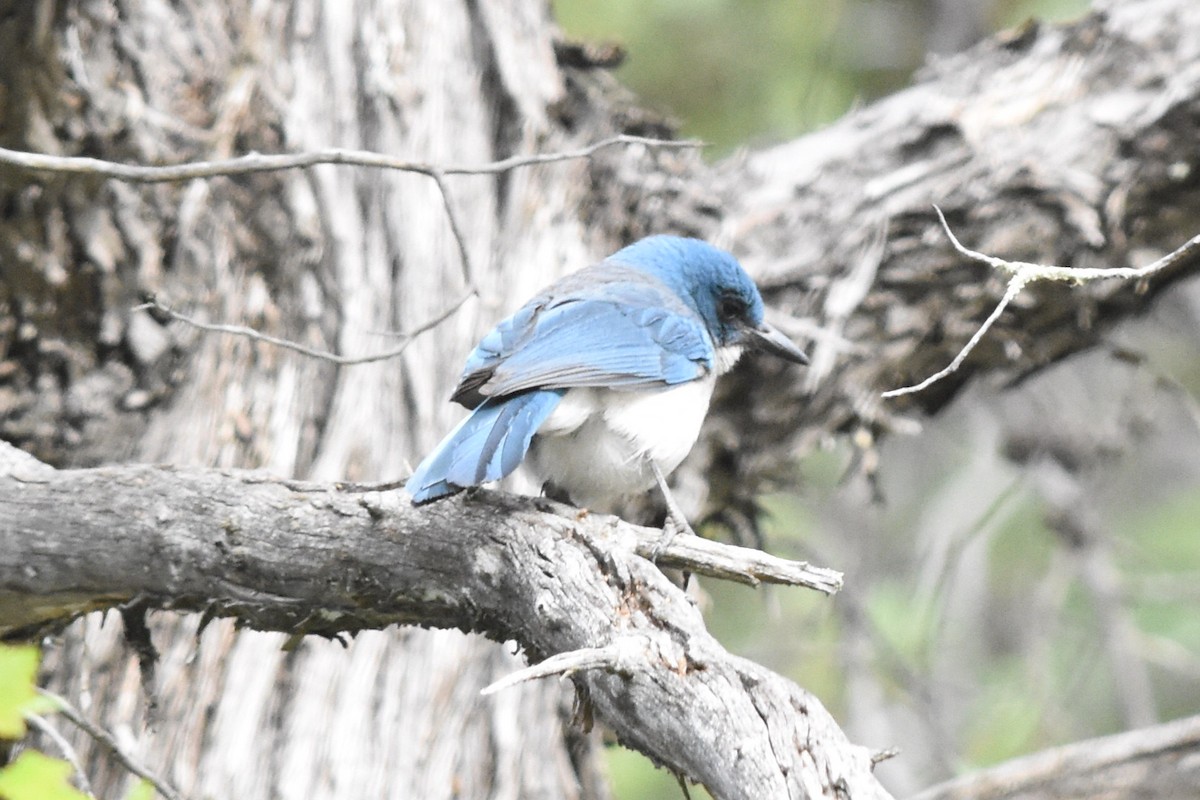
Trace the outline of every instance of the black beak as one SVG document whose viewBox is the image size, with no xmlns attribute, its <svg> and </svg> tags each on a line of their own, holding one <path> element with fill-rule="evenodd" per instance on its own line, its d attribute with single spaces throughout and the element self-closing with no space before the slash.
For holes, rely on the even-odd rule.
<svg viewBox="0 0 1200 800">
<path fill-rule="evenodd" d="M 760 326 L 749 330 L 752 345 L 761 350 L 793 362 L 806 365 L 809 361 L 807 355 L 794 343 L 775 327 L 764 321 Z"/>
</svg>

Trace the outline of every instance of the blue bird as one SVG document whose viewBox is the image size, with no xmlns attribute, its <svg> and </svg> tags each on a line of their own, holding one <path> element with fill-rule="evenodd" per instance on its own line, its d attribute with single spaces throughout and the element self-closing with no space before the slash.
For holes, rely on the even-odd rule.
<svg viewBox="0 0 1200 800">
<path fill-rule="evenodd" d="M 805 365 L 805 353 L 764 320 L 763 300 L 752 280 L 731 255 L 700 240 L 661 235 L 641 239 L 594 265 L 556 281 L 493 329 L 471 353 L 452 399 L 473 410 L 416 469 L 405 487 L 418 505 L 509 475 L 524 460 L 553 497 L 595 510 L 610 510 L 615 501 L 660 485 L 675 523 L 690 531 L 669 493 L 664 476 L 676 468 L 696 442 L 717 376 L 731 369 L 746 348 L 757 348 Z"/>
</svg>

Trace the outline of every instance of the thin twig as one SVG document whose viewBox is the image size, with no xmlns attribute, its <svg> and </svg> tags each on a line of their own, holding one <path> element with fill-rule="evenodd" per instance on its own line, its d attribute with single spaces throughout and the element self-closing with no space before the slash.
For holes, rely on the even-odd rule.
<svg viewBox="0 0 1200 800">
<path fill-rule="evenodd" d="M 577 671 L 589 669 L 606 669 L 619 670 L 622 663 L 626 663 L 632 655 L 630 651 L 636 640 L 641 643 L 637 645 L 639 653 L 645 646 L 645 642 L 636 637 L 620 637 L 608 645 L 596 648 L 583 648 L 556 654 L 540 662 L 516 671 L 494 682 L 481 690 L 481 695 L 487 696 L 528 681 L 556 675 L 568 676 Z"/>
<path fill-rule="evenodd" d="M 163 779 L 152 772 L 124 750 L 112 734 L 89 720 L 65 698 L 40 687 L 37 692 L 53 701 L 58 707 L 59 712 L 109 752 L 128 770 L 139 777 L 149 781 L 166 800 L 183 800 L 182 795 Z"/>
<path fill-rule="evenodd" d="M 499 174 L 523 167 L 586 158 L 603 149 L 619 145 L 640 145 L 657 148 L 688 149 L 702 147 L 702 143 L 693 140 L 675 141 L 621 134 L 578 149 L 545 154 L 522 155 L 483 164 L 439 166 L 426 162 L 407 160 L 375 152 L 340 148 L 329 148 L 293 154 L 268 154 L 252 153 L 234 158 L 159 166 L 130 165 L 88 157 L 55 156 L 0 148 L 0 163 L 28 170 L 96 176 L 137 183 L 171 182 L 310 167 L 321 164 L 338 164 L 373 167 L 419 173 L 434 177 L 439 173 L 443 175 L 486 175 Z"/>
<path fill-rule="evenodd" d="M 58 156 L 0 148 L 0 163 L 27 170 L 93 176 L 138 183 L 173 182 L 311 167 L 321 164 L 338 164 L 373 167 L 423 174 L 433 179 L 437 185 L 446 209 L 451 230 L 459 250 L 462 269 L 468 293 L 475 294 L 474 271 L 464 236 L 444 179 L 448 175 L 494 175 L 529 166 L 586 158 L 603 149 L 619 145 L 639 145 L 658 148 L 686 149 L 702 147 L 702 143 L 692 140 L 677 141 L 620 134 L 581 148 L 559 152 L 516 156 L 484 164 L 442 166 L 427 162 L 407 160 L 375 152 L 340 148 L 331 148 L 292 154 L 270 154 L 252 153 L 234 158 L 158 166 L 124 164 L 88 157 Z M 406 344 L 397 350 L 365 359 L 336 363 L 360 363 L 394 357 Z M 326 357 L 299 345 L 289 345 L 274 339 L 275 344 L 318 357 Z M 259 336 L 262 341 L 272 341 L 271 337 Z M 236 332 L 246 336 L 246 329 Z"/>
<path fill-rule="evenodd" d="M 364 356 L 346 356 L 306 346 L 293 341 L 269 335 L 246 326 L 202 322 L 172 309 L 155 298 L 130 309 L 136 311 L 153 309 L 197 329 L 210 332 L 231 334 L 274 345 L 311 357 L 321 359 L 342 366 L 362 364 L 390 359 L 402 354 L 417 336 L 433 328 L 454 314 L 468 299 L 476 294 L 476 290 L 472 287 L 438 314 L 414 328 L 397 335 L 403 340 L 398 346 L 378 353 Z"/>
<path fill-rule="evenodd" d="M 882 397 L 889 398 L 918 392 L 939 381 L 958 370 L 961 365 L 1008 306 L 1016 297 L 1027 282 L 1018 274 L 1011 279 L 1001 300 L 981 326 L 972 336 L 951 362 L 945 367 L 917 384 L 883 392 Z"/>
<path fill-rule="evenodd" d="M 418 335 L 438 325 L 458 310 L 472 296 L 478 295 L 475 274 L 465 236 L 450 196 L 445 177 L 449 175 L 486 175 L 499 174 L 523 167 L 586 158 L 605 148 L 622 145 L 683 149 L 701 147 L 702 143 L 693 140 L 675 141 L 621 134 L 575 150 L 518 156 L 475 166 L 456 165 L 446 166 L 406 160 L 368 151 L 332 148 L 302 153 L 268 155 L 253 153 L 236 158 L 162 166 L 129 165 L 87 157 L 62 157 L 0 148 L 0 163 L 28 170 L 89 175 L 125 181 L 146 183 L 180 181 L 309 167 L 319 164 L 342 164 L 374 167 L 419 173 L 429 176 L 437 185 L 459 253 L 465 291 L 457 300 L 430 320 L 400 335 L 402 342 L 396 347 L 369 356 L 344 356 L 265 334 L 243 325 L 205 323 L 178 312 L 155 300 L 133 307 L 134 311 L 153 308 L 174 319 L 201 330 L 236 335 L 271 344 L 343 366 L 386 360 L 400 355 Z"/>
<path fill-rule="evenodd" d="M 988 265 L 1011 275 L 1006 291 L 996 307 L 949 365 L 917 384 L 883 392 L 881 397 L 888 398 L 919 392 L 956 371 L 1008 306 L 1026 285 L 1040 281 L 1066 281 L 1078 283 L 1110 278 L 1143 279 L 1169 267 L 1200 251 L 1200 234 L 1194 237 L 1172 252 L 1144 267 L 1088 268 L 1048 265 L 1018 261 L 1009 261 L 972 250 L 963 246 L 950 228 L 940 207 L 933 206 L 945 232 L 956 251 L 965 257 Z"/>
<path fill-rule="evenodd" d="M 814 566 L 802 561 L 794 561 L 780 558 L 755 548 L 746 548 L 706 539 L 699 536 L 676 536 L 664 544 L 661 532 L 646 528 L 637 528 L 636 553 L 660 565 L 754 586 L 765 583 L 806 587 L 830 595 L 837 593 L 843 586 L 843 574 L 835 570 Z"/>
<path fill-rule="evenodd" d="M 445 171 L 436 168 L 428 174 L 436 184 L 440 192 L 448 217 L 448 221 L 459 250 L 464 282 L 471 291 L 475 291 L 475 282 L 474 273 L 464 235 L 455 212 L 445 180 Z"/>
<path fill-rule="evenodd" d="M 1200 234 L 1194 237 L 1172 252 L 1143 267 L 1088 268 L 1050 265 L 1018 261 L 1009 261 L 972 250 L 962 245 L 950 228 L 940 207 L 934 207 L 943 228 L 955 249 L 962 255 L 1014 275 L 1025 273 L 1029 275 L 1028 282 L 1040 280 L 1065 281 L 1079 283 L 1108 278 L 1138 279 L 1147 277 L 1176 263 L 1196 252 L 1200 252 Z"/>
<path fill-rule="evenodd" d="M 24 716 L 26 721 L 53 742 L 78 775 L 79 789 L 88 796 L 94 798 L 95 794 L 76 750 L 66 738 L 47 720 L 38 714 L 26 713 Z"/>
<path fill-rule="evenodd" d="M 870 757 L 872 765 L 876 765 L 882 762 L 900 755 L 902 751 L 899 747 L 893 747 L 877 750 L 872 752 Z"/>
</svg>

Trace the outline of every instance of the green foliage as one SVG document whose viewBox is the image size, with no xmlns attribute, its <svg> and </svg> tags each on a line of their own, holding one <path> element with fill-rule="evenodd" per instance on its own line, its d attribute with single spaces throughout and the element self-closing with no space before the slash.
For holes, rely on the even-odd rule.
<svg viewBox="0 0 1200 800">
<path fill-rule="evenodd" d="M 152 800 L 155 796 L 155 790 L 153 784 L 149 781 L 145 779 L 141 779 L 132 786 L 125 796 L 125 800 Z"/>
<path fill-rule="evenodd" d="M 29 713 L 45 713 L 54 710 L 54 703 L 36 692 L 36 677 L 40 659 L 40 652 L 34 645 L 14 646 L 0 644 L 0 739 L 20 739 L 26 734 L 25 715 Z"/>
<path fill-rule="evenodd" d="M 634 751 L 618 746 L 609 748 L 608 766 L 614 798 L 683 798 L 676 778 L 667 769 L 657 768 L 644 756 Z M 689 785 L 690 796 L 695 800 L 711 800 L 709 793 L 702 787 Z"/>
<path fill-rule="evenodd" d="M 963 749 L 970 763 L 980 766 L 1005 760 L 1029 752 L 1032 742 L 1037 742 L 1044 708 L 1043 699 L 1029 691 L 1029 677 L 1026 665 L 1016 658 L 993 662 L 983 691 L 978 695 L 968 712 Z"/>
<path fill-rule="evenodd" d="M 914 598 L 911 587 L 905 581 L 896 580 L 879 582 L 867 598 L 867 610 L 870 622 L 877 631 L 882 644 L 886 644 L 893 656 L 914 667 L 927 665 L 929 660 L 928 649 L 932 641 L 931 633 L 935 610 Z"/>
<path fill-rule="evenodd" d="M 618 40 L 628 51 L 627 63 L 616 74 L 651 106 L 675 114 L 682 120 L 684 133 L 711 142 L 719 153 L 756 138 L 782 138 L 833 120 L 848 108 L 856 93 L 852 67 L 841 60 L 833 42 L 841 14 L 840 3 L 785 3 L 774 0 L 679 2 L 675 0 L 608 0 L 602 4 L 583 0 L 557 0 L 555 7 L 559 20 L 570 34 L 592 40 Z"/>
<path fill-rule="evenodd" d="M 902 87 L 923 60 L 934 6 L 920 0 L 879 3 L 846 0 L 554 0 L 555 14 L 568 35 L 592 41 L 618 41 L 629 54 L 616 76 L 636 91 L 649 106 L 678 115 L 685 134 L 713 144 L 713 155 L 721 155 L 738 146 L 758 141 L 786 139 L 836 119 L 855 103 L 881 96 Z M 1027 18 L 1064 19 L 1084 13 L 1087 0 L 992 0 L 988 4 L 995 27 L 1013 26 Z"/>
<path fill-rule="evenodd" d="M 1088 3 L 1077 0 L 1009 0 L 997 4 L 994 16 L 996 28 L 1004 28 L 1018 25 L 1029 19 L 1035 19 L 1051 21 L 1076 19 L 1086 11 Z"/>
<path fill-rule="evenodd" d="M 18 740 L 26 735 L 26 715 L 54 712 L 57 708 L 55 702 L 37 693 L 36 680 L 40 657 L 39 648 L 30 645 L 14 646 L 0 644 L 0 739 Z M 4 800 L 88 800 L 88 796 L 75 789 L 68 781 L 74 768 L 65 761 L 50 757 L 34 750 L 23 750 L 12 763 L 0 768 L 0 797 Z"/>
<path fill-rule="evenodd" d="M 1131 558 L 1140 570 L 1155 573 L 1162 571 L 1170 573 L 1194 563 L 1197 544 L 1197 522 L 1200 518 L 1200 495 L 1186 490 L 1159 504 L 1150 514 L 1134 515 L 1118 521 L 1122 537 L 1137 544 L 1131 554 Z"/>
<path fill-rule="evenodd" d="M 88 796 L 71 786 L 68 780 L 72 772 L 71 765 L 64 761 L 49 757 L 37 751 L 25 750 L 20 753 L 14 762 L 0 770 L 0 798 L 7 800 L 89 800 Z"/>
</svg>

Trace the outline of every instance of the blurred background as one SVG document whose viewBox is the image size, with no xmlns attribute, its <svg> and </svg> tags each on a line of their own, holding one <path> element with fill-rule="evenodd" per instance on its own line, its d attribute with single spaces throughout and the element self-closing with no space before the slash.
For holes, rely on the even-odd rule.
<svg viewBox="0 0 1200 800">
<path fill-rule="evenodd" d="M 841 116 L 856 103 L 866 102 L 903 87 L 929 56 L 961 51 L 994 32 L 1035 20 L 1052 21 L 1076 19 L 1087 11 L 1087 0 L 552 0 L 556 17 L 569 38 L 620 45 L 627 57 L 615 75 L 650 107 L 675 115 L 683 134 L 710 142 L 709 157 L 721 157 L 739 146 L 754 146 L 789 139 Z"/>
<path fill-rule="evenodd" d="M 902 796 L 952 775 L 1060 744 L 1200 712 L 1200 313 L 1200 286 L 1194 282 L 1166 294 L 1149 316 L 1109 332 L 1102 347 L 1015 383 L 977 383 L 936 419 L 920 420 L 921 433 L 877 443 L 834 441 L 798 465 L 797 488 L 763 499 L 769 551 L 845 570 L 848 588 L 832 601 L 800 590 L 759 591 L 708 581 L 710 629 L 728 647 L 792 678 L 819 696 L 857 743 L 902 751 L 878 769 L 887 787 Z M 928 58 L 967 48 L 986 35 L 1030 20 L 1068 21 L 1087 12 L 1078 0 L 555 0 L 556 15 L 570 38 L 619 44 L 628 56 L 615 74 L 650 106 L 675 115 L 684 134 L 709 141 L 708 158 L 791 138 L 906 84 Z M 610 758 L 618 800 L 682 796 L 674 780 L 638 755 L 614 746 Z"/>
</svg>

